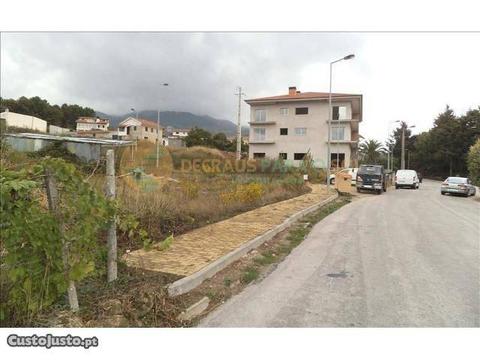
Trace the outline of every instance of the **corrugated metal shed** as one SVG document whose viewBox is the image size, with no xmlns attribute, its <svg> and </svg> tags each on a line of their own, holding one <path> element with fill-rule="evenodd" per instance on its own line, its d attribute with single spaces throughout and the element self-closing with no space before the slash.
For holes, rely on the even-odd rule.
<svg viewBox="0 0 480 360">
<path fill-rule="evenodd" d="M 16 134 L 6 134 L 5 136 L 8 144 L 16 151 L 27 152 L 39 151 L 49 144 L 56 142 L 62 142 L 65 147 L 71 152 L 80 158 L 85 161 L 94 161 L 99 159 L 106 149 L 126 146 L 134 144 L 134 142 L 125 140 L 117 140 L 93 138 L 87 138 L 68 136 L 59 136 L 47 134 L 27 133 L 20 133 Z"/>
</svg>

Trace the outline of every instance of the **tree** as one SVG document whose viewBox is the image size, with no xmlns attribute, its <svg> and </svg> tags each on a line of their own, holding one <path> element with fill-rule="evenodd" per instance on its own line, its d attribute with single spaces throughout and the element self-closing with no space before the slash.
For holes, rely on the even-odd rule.
<svg viewBox="0 0 480 360">
<path fill-rule="evenodd" d="M 212 145 L 212 137 L 211 133 L 205 130 L 200 128 L 195 127 L 189 131 L 188 135 L 185 139 L 185 143 L 187 147 L 198 146 L 202 146 L 211 147 Z"/>
<path fill-rule="evenodd" d="M 378 164 L 383 163 L 385 151 L 384 145 L 376 140 L 372 139 L 370 140 L 366 140 L 361 143 L 359 147 L 360 159 L 362 163 L 374 164 Z"/>
<path fill-rule="evenodd" d="M 231 146 L 231 141 L 229 141 L 224 133 L 218 133 L 212 136 L 212 145 L 216 148 L 223 151 L 228 151 Z"/>
<path fill-rule="evenodd" d="M 478 138 L 475 144 L 471 146 L 468 155 L 467 160 L 469 175 L 472 181 L 475 185 L 480 186 L 480 138 Z"/>
</svg>

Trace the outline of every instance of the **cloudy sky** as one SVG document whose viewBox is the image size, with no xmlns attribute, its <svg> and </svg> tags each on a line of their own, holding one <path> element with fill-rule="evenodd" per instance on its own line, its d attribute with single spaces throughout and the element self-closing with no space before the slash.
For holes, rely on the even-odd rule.
<svg viewBox="0 0 480 360">
<path fill-rule="evenodd" d="M 131 108 L 185 111 L 232 120 L 236 119 L 236 86 L 241 85 L 248 98 L 285 94 L 289 86 L 296 85 L 300 91 L 328 91 L 329 62 L 350 53 L 355 53 L 356 59 L 336 64 L 334 68 L 334 91 L 364 94 L 364 120 L 360 131 L 363 136 L 383 140 L 387 135 L 391 122 L 400 119 L 417 126 L 416 133 L 430 128 L 435 117 L 448 103 L 458 114 L 480 105 L 480 33 L 216 33 L 2 33 L 1 38 L 1 97 L 39 96 L 53 103 L 75 103 L 111 114 L 124 114 Z M 248 106 L 244 103 L 242 119 L 246 125 L 248 115 Z M 167 88 L 160 86 L 166 82 L 171 85 Z"/>
</svg>

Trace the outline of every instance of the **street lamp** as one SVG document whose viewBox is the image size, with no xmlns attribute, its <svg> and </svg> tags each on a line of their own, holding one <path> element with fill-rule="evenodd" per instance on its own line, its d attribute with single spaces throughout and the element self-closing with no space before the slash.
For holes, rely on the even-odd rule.
<svg viewBox="0 0 480 360">
<path fill-rule="evenodd" d="M 138 122 L 138 110 L 137 112 L 135 108 L 132 108 L 130 109 L 131 111 L 136 113 L 136 119 Z"/>
<path fill-rule="evenodd" d="M 160 139 L 160 109 L 158 109 L 157 124 L 157 135 L 156 154 L 156 166 L 158 169 L 159 165 L 159 157 Z M 167 87 L 170 85 L 168 83 L 164 83 L 160 86 Z"/>
<path fill-rule="evenodd" d="M 408 126 L 405 121 L 402 124 L 402 129 L 401 148 L 401 169 L 405 169 L 405 130 L 410 128 L 414 128 L 416 126 L 414 125 Z M 396 121 L 396 123 L 401 123 L 400 119 Z"/>
<path fill-rule="evenodd" d="M 350 54 L 335 61 L 330 62 L 330 76 L 329 99 L 329 113 L 328 130 L 327 153 L 327 191 L 331 190 L 330 189 L 330 178 L 331 156 L 330 143 L 331 141 L 331 123 L 333 119 L 332 112 L 333 114 L 332 107 L 332 72 L 333 64 L 345 60 L 349 60 L 354 58 L 355 56 L 354 54 Z"/>
</svg>

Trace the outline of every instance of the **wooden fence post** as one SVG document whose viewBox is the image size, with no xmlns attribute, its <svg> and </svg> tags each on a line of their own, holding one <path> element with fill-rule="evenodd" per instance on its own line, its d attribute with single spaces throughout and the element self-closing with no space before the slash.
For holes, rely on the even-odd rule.
<svg viewBox="0 0 480 360">
<path fill-rule="evenodd" d="M 62 255 L 65 277 L 68 282 L 68 289 L 67 289 L 69 305 L 72 311 L 75 312 L 79 310 L 78 300 L 75 283 L 72 279 L 71 281 L 69 274 L 70 270 L 68 258 L 69 256 L 68 244 L 65 240 L 64 233 L 64 227 L 60 211 L 59 210 L 58 203 L 59 199 L 56 181 L 50 168 L 45 168 L 45 180 L 48 203 L 50 211 L 54 214 L 59 224 L 60 235 L 62 242 Z"/>
<path fill-rule="evenodd" d="M 117 280 L 117 248 L 116 225 L 116 215 L 114 215 L 110 223 L 108 230 L 107 247 L 108 251 L 107 260 L 107 281 L 110 282 Z M 116 190 L 115 185 L 115 175 L 114 154 L 114 150 L 109 149 L 111 150 L 107 150 L 106 157 L 106 195 L 107 199 L 111 200 L 115 200 L 115 194 Z"/>
</svg>

